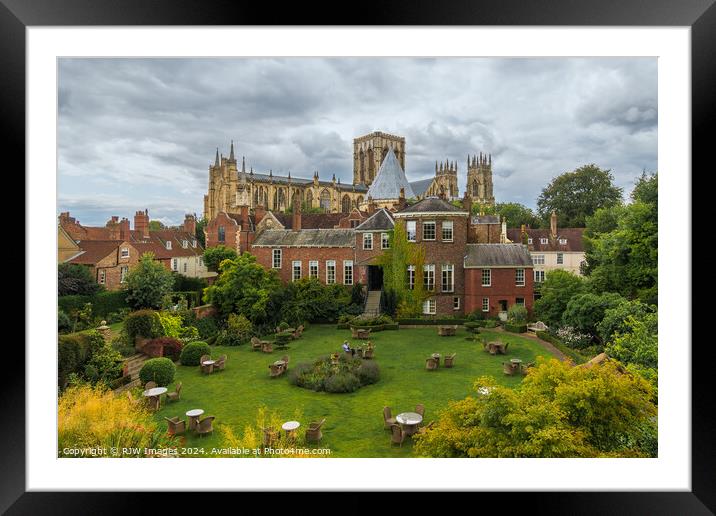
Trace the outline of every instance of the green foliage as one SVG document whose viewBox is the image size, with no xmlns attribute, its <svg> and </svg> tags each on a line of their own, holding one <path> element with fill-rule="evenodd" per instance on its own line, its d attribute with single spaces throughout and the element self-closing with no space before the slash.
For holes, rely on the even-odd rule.
<svg viewBox="0 0 716 516">
<path fill-rule="evenodd" d="M 365 300 L 364 284 L 359 283 L 355 283 L 351 289 L 350 303 L 358 306 L 362 306 Z"/>
<path fill-rule="evenodd" d="M 511 323 L 515 324 L 526 323 L 528 316 L 528 311 L 524 305 L 514 304 L 508 309 L 507 316 L 507 320 Z"/>
<path fill-rule="evenodd" d="M 580 167 L 572 172 L 567 172 L 553 179 L 551 183 L 543 189 L 537 201 L 538 211 L 546 227 L 549 227 L 549 219 L 553 210 L 557 212 L 559 227 L 585 227 L 587 218 L 592 215 L 600 208 L 615 206 L 622 201 L 622 190 L 613 184 L 613 177 L 609 170 L 603 170 L 593 164 Z"/>
<path fill-rule="evenodd" d="M 122 375 L 122 356 L 110 344 L 103 344 L 91 357 L 84 367 L 84 375 L 86 379 L 92 383 L 96 383 L 101 382 L 108 385 Z"/>
<path fill-rule="evenodd" d="M 267 311 L 269 299 L 273 291 L 279 290 L 281 285 L 275 271 L 268 271 L 256 262 L 256 258 L 248 253 L 244 253 L 233 260 L 224 260 L 220 267 L 220 274 L 212 285 L 205 290 L 205 299 L 215 307 L 221 317 L 225 318 L 232 313 L 243 313 L 254 325 L 268 322 L 276 315 Z"/>
<path fill-rule="evenodd" d="M 166 229 L 166 227 L 161 221 L 157 220 L 150 220 L 149 223 L 149 230 L 152 231 L 156 231 Z"/>
<path fill-rule="evenodd" d="M 511 323 L 507 322 L 504 326 L 504 329 L 509 332 L 516 333 L 524 333 L 527 331 L 527 327 L 526 323 Z"/>
<path fill-rule="evenodd" d="M 82 295 L 63 296 L 58 298 L 58 307 L 73 318 L 77 311 L 82 309 L 88 303 L 92 304 L 93 314 L 99 318 L 107 319 L 110 313 L 117 312 L 128 307 L 126 300 L 126 292 L 121 291 L 111 291 L 99 292 L 93 295 L 86 296 Z"/>
<path fill-rule="evenodd" d="M 632 200 L 639 202 L 656 205 L 658 204 L 658 177 L 657 173 L 651 174 L 647 174 L 645 170 L 637 180 L 635 186 L 631 193 Z"/>
<path fill-rule="evenodd" d="M 130 342 L 133 343 L 138 336 L 150 339 L 162 336 L 164 331 L 162 326 L 159 314 L 153 310 L 140 310 L 131 313 L 127 316 L 124 322 L 124 329 Z"/>
<path fill-rule="evenodd" d="M 507 203 L 497 203 L 495 209 L 496 214 L 500 215 L 501 219 L 507 221 L 508 226 L 518 228 L 523 224 L 532 228 L 540 228 L 540 220 L 531 209 L 519 203 L 513 202 L 509 202 Z"/>
<path fill-rule="evenodd" d="M 606 351 L 608 355 L 626 364 L 635 364 L 642 367 L 656 369 L 658 365 L 658 316 L 656 312 L 645 314 L 641 320 L 631 315 L 625 320 L 626 331 L 615 333 L 607 346 Z"/>
<path fill-rule="evenodd" d="M 182 325 L 183 321 L 180 315 L 171 313 L 166 311 L 156 312 L 161 326 L 161 335 L 176 338 L 181 337 L 183 330 Z"/>
<path fill-rule="evenodd" d="M 360 379 L 354 374 L 350 372 L 343 372 L 341 373 L 329 376 L 325 380 L 324 385 L 324 389 L 326 392 L 337 393 L 342 393 L 353 392 L 361 387 Z"/>
<path fill-rule="evenodd" d="M 311 390 L 338 393 L 354 392 L 362 386 L 377 382 L 381 376 L 377 363 L 365 361 L 356 357 L 350 357 L 341 352 L 338 359 L 337 364 L 333 364 L 330 356 L 321 358 L 311 363 L 301 363 L 289 370 L 288 377 L 291 384 Z"/>
<path fill-rule="evenodd" d="M 139 373 L 139 377 L 142 383 L 144 384 L 150 381 L 156 382 L 158 386 L 167 386 L 173 381 L 176 370 L 176 366 L 171 359 L 164 357 L 148 359 L 143 365 Z"/>
<path fill-rule="evenodd" d="M 216 345 L 225 346 L 234 346 L 242 344 L 248 341 L 253 334 L 253 324 L 242 314 L 230 314 L 227 320 L 227 328 L 219 332 L 217 336 Z"/>
<path fill-rule="evenodd" d="M 72 323 L 68 315 L 64 311 L 60 309 L 58 312 L 58 333 L 66 333 L 70 331 L 72 327 Z"/>
<path fill-rule="evenodd" d="M 478 308 L 468 314 L 467 313 L 466 319 L 470 321 L 481 321 L 485 318 L 484 314 L 481 309 Z"/>
<path fill-rule="evenodd" d="M 581 364 L 586 362 L 591 359 L 591 356 L 586 356 L 578 351 L 567 346 L 554 334 L 547 331 L 537 331 L 536 334 L 538 338 L 552 344 L 575 364 Z"/>
<path fill-rule="evenodd" d="M 77 264 L 62 263 L 58 265 L 58 296 L 77 295 L 93 295 L 104 290 L 104 287 L 96 282 L 88 267 Z"/>
<path fill-rule="evenodd" d="M 174 282 L 173 273 L 166 268 L 160 263 L 155 261 L 153 253 L 145 253 L 141 258 L 138 264 L 130 270 L 126 277 L 125 286 L 128 304 L 134 309 L 151 308 L 157 309 L 161 308 L 163 299 L 171 292 Z"/>
<path fill-rule="evenodd" d="M 198 329 L 200 338 L 205 339 L 215 336 L 218 332 L 219 328 L 216 319 L 212 316 L 206 316 L 196 320 L 191 324 Z"/>
<path fill-rule="evenodd" d="M 204 231 L 209 221 L 204 217 L 200 219 L 196 220 L 195 231 L 195 236 L 199 244 L 202 248 L 206 247 L 205 235 Z"/>
<path fill-rule="evenodd" d="M 85 367 L 96 353 L 100 351 L 105 345 L 104 339 L 100 333 L 94 330 L 86 332 L 64 335 L 60 335 L 58 341 L 58 377 L 59 387 L 63 389 L 68 385 L 70 375 L 74 374 L 84 378 Z"/>
<path fill-rule="evenodd" d="M 656 408 L 651 400 L 652 389 L 648 382 L 637 376 L 621 373 L 617 364 L 610 362 L 591 368 L 573 367 L 553 359 L 548 361 L 539 358 L 538 363 L 515 390 L 497 385 L 492 377 L 482 377 L 475 382 L 476 396 L 450 403 L 433 428 L 423 434 L 414 436 L 416 453 L 421 456 L 444 457 L 652 457 L 654 448 L 649 437 L 654 435 Z"/>
<path fill-rule="evenodd" d="M 285 321 L 281 321 L 278 326 L 278 327 L 280 331 L 284 331 L 290 327 L 288 323 Z"/>
<path fill-rule="evenodd" d="M 568 303 L 572 297 L 585 291 L 585 284 L 582 278 L 564 270 L 553 270 L 547 274 L 545 280 L 540 289 L 541 297 L 534 302 L 533 311 L 536 318 L 544 322 L 549 326 L 557 326 L 561 323 L 562 315 L 566 309 Z"/>
<path fill-rule="evenodd" d="M 588 293 L 574 295 L 568 302 L 562 317 L 562 324 L 572 327 L 578 331 L 592 336 L 592 339 L 598 339 L 598 334 L 597 327 L 603 320 L 606 310 L 614 308 L 625 301 L 619 294 L 613 293 L 604 293 L 600 294 Z"/>
<path fill-rule="evenodd" d="M 624 300 L 615 306 L 605 310 L 603 319 L 597 326 L 597 333 L 601 341 L 604 343 L 611 341 L 615 333 L 628 333 L 627 320 L 631 316 L 639 320 L 644 320 L 647 315 L 656 312 L 656 306 L 645 304 L 637 300 L 633 301 Z"/>
<path fill-rule="evenodd" d="M 346 286 L 338 284 L 325 285 L 315 278 L 303 278 L 297 281 L 292 282 L 282 287 L 280 312 L 283 319 L 294 326 L 306 321 L 313 322 L 335 322 L 343 309 L 351 305 L 353 293 L 352 289 Z"/>
<path fill-rule="evenodd" d="M 197 341 L 186 344 L 183 348 L 180 355 L 180 361 L 181 365 L 190 366 L 198 366 L 201 356 L 210 354 L 210 346 L 205 342 L 201 341 Z"/>
<path fill-rule="evenodd" d="M 236 251 L 223 245 L 218 246 L 205 249 L 203 259 L 204 263 L 209 271 L 219 272 L 221 263 L 225 260 L 235 260 L 238 256 Z"/>
<path fill-rule="evenodd" d="M 182 293 L 191 291 L 194 292 L 199 292 L 208 286 L 207 280 L 203 278 L 193 277 L 189 277 L 179 273 L 174 274 L 174 284 L 172 289 L 174 293 Z"/>
</svg>

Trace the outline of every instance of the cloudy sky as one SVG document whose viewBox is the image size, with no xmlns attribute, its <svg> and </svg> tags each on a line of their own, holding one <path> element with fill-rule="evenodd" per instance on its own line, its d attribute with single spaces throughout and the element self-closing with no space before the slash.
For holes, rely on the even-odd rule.
<svg viewBox="0 0 716 516">
<path fill-rule="evenodd" d="M 256 171 L 310 178 L 315 169 L 324 180 L 335 174 L 346 184 L 352 181 L 352 139 L 376 129 L 406 137 L 406 173 L 410 181 L 433 176 L 435 161 L 457 160 L 460 191 L 464 191 L 467 154 L 492 153 L 495 200 L 519 202 L 534 208 L 541 189 L 555 176 L 590 162 L 611 170 L 618 184 L 628 192 L 642 170 L 657 171 L 657 63 L 655 58 L 482 58 L 454 59 L 354 58 L 212 59 L 62 59 L 59 64 L 58 211 L 69 211 L 85 225 L 103 225 L 112 214 L 131 218 L 136 210 L 149 208 L 150 218 L 177 225 L 188 211 L 202 214 L 210 164 L 217 148 L 226 156 L 233 138 L 237 152 Z"/>
</svg>

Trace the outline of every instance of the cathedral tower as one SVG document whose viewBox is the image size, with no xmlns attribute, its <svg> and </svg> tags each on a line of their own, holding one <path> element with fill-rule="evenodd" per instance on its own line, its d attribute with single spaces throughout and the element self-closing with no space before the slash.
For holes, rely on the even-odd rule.
<svg viewBox="0 0 716 516">
<path fill-rule="evenodd" d="M 372 183 L 386 155 L 390 150 L 394 153 L 402 169 L 405 170 L 405 138 L 386 133 L 376 131 L 354 139 L 353 145 L 354 149 L 353 184 L 356 185 L 362 184 L 368 186 Z"/>
<path fill-rule="evenodd" d="M 477 203 L 480 205 L 495 206 L 495 201 L 493 191 L 493 183 L 492 174 L 491 155 L 479 153 L 479 156 L 468 156 L 467 165 L 468 169 L 466 193 L 471 197 L 473 203 Z"/>
</svg>

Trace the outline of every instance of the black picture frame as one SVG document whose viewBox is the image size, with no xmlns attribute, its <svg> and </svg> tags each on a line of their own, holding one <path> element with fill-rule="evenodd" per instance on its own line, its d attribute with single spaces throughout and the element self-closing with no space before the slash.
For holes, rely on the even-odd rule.
<svg viewBox="0 0 716 516">
<path fill-rule="evenodd" d="M 18 162 L 8 170 L 25 170 L 25 30 L 27 26 L 150 25 L 277 25 L 305 23 L 314 25 L 320 21 L 332 25 L 430 25 L 673 26 L 691 27 L 692 119 L 692 169 L 712 170 L 710 127 L 716 120 L 716 8 L 713 0 L 598 0 L 554 0 L 548 1 L 498 0 L 475 2 L 384 1 L 367 9 L 346 9 L 335 3 L 312 2 L 287 4 L 196 0 L 177 1 L 167 0 L 0 0 L 0 125 L 4 130 L 0 145 L 4 158 Z M 692 488 L 690 492 L 479 493 L 481 505 L 490 496 L 496 502 L 508 500 L 531 513 L 568 514 L 710 514 L 716 511 L 716 461 L 711 394 L 713 390 L 707 370 L 694 368 L 692 379 Z M 0 510 L 12 514 L 72 513 L 81 514 L 132 513 L 143 507 L 150 494 L 128 496 L 122 493 L 30 493 L 25 490 L 25 388 L 24 368 L 8 368 L 1 374 L 4 414 L 13 414 L 0 425 L 3 471 L 0 487 Z M 691 349 L 699 364 L 713 364 L 713 352 L 708 341 Z M 187 513 L 193 503 L 203 504 L 205 497 L 185 496 L 178 502 L 179 493 L 172 493 L 174 508 Z M 342 497 L 346 508 L 360 494 L 352 493 Z M 348 13 L 341 20 L 325 19 L 328 12 L 338 17 L 341 12 Z M 691 346 L 691 328 L 685 333 L 690 341 L 677 344 Z M 690 214 L 678 214 L 687 221 Z"/>
</svg>

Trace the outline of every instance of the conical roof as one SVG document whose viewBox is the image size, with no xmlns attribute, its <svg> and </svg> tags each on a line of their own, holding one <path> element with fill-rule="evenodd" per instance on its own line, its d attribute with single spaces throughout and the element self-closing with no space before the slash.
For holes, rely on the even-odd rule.
<svg viewBox="0 0 716 516">
<path fill-rule="evenodd" d="M 376 176 L 368 189 L 367 196 L 375 200 L 386 199 L 398 199 L 400 196 L 400 188 L 404 189 L 405 199 L 415 197 L 415 195 L 393 151 L 389 151 L 386 156 L 381 165 Z"/>
</svg>

